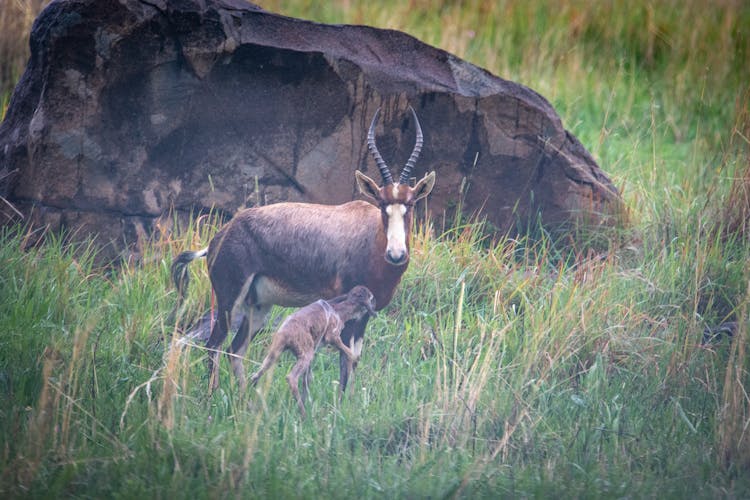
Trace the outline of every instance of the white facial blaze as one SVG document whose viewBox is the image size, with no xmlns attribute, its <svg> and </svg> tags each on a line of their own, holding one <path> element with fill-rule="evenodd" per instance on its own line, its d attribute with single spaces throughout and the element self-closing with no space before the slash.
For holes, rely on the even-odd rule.
<svg viewBox="0 0 750 500">
<path fill-rule="evenodd" d="M 406 207 L 402 204 L 393 204 L 387 206 L 385 210 L 388 217 L 386 255 L 393 260 L 398 261 L 402 260 L 407 254 L 405 223 L 404 216 L 406 213 Z"/>
</svg>

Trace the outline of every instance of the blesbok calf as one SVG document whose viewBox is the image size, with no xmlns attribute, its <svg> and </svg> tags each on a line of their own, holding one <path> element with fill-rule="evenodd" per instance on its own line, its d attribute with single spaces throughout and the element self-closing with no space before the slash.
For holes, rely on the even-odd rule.
<svg viewBox="0 0 750 500">
<path fill-rule="evenodd" d="M 266 356 L 257 372 L 251 376 L 250 383 L 255 385 L 264 372 L 272 366 L 284 350 L 289 350 L 298 359 L 286 378 L 303 418 L 307 417 L 304 402 L 308 396 L 311 365 L 317 348 L 323 343 L 335 347 L 355 366 L 360 357 L 342 342 L 341 334 L 346 322 L 358 320 L 366 316 L 375 316 L 375 297 L 365 286 L 355 286 L 346 294 L 327 301 L 321 299 L 298 310 L 287 317 L 274 335 Z M 300 393 L 298 383 L 302 376 L 302 396 Z"/>
<path fill-rule="evenodd" d="M 367 135 L 368 147 L 379 169 L 383 182 L 383 187 L 359 171 L 355 172 L 356 181 L 361 192 L 376 202 L 354 201 L 335 206 L 301 203 L 282 203 L 246 209 L 240 212 L 217 233 L 205 249 L 180 253 L 172 265 L 172 277 L 183 298 L 187 289 L 187 265 L 196 258 L 207 257 L 209 274 L 216 299 L 217 318 L 208 341 L 210 391 L 219 385 L 218 368 L 219 350 L 227 335 L 234 315 L 244 310 L 245 315 L 229 349 L 230 364 L 242 390 L 246 388 L 242 359 L 250 342 L 263 325 L 272 305 L 300 307 L 319 299 L 336 297 L 358 285 L 364 285 L 373 292 L 379 310 L 388 305 L 409 262 L 409 237 L 414 204 L 429 194 L 434 187 L 435 173 L 431 171 L 411 188 L 409 180 L 423 143 L 422 131 L 415 112 L 411 107 L 416 133 L 415 146 L 397 182 L 393 181 L 389 168 L 380 155 L 375 142 L 375 129 L 380 111 L 376 110 Z M 345 324 L 341 337 L 356 355 L 360 353 L 368 315 Z M 340 354 L 340 390 L 345 389 L 354 365 L 348 357 Z"/>
</svg>

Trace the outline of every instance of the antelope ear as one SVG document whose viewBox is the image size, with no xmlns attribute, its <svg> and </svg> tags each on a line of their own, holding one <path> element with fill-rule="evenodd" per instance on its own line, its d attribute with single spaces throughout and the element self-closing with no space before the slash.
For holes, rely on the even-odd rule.
<svg viewBox="0 0 750 500">
<path fill-rule="evenodd" d="M 425 197 L 430 194 L 433 188 L 435 183 L 436 175 L 434 171 L 426 175 L 412 188 L 414 195 L 414 200 L 416 201 Z"/>
<path fill-rule="evenodd" d="M 363 195 L 367 196 L 377 201 L 380 200 L 380 189 L 376 182 L 358 170 L 354 172 L 355 174 L 356 181 L 360 191 Z"/>
</svg>

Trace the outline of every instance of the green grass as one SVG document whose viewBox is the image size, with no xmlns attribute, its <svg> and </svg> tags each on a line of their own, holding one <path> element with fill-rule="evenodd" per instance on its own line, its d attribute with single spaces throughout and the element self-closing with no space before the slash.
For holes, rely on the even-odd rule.
<svg viewBox="0 0 750 500">
<path fill-rule="evenodd" d="M 176 298 L 168 284 L 170 255 L 196 238 L 192 227 L 178 240 L 156 242 L 146 255 L 146 263 L 109 275 L 94 268 L 91 248 L 70 248 L 54 237 L 45 247 L 23 251 L 23 231 L 4 232 L 2 239 L 0 380 L 6 402 L 0 415 L 3 472 L 0 490 L 10 495 L 149 496 L 393 496 L 619 496 L 746 494 L 750 486 L 741 471 L 748 451 L 731 448 L 742 433 L 732 434 L 724 447 L 729 391 L 737 384 L 745 385 L 747 360 L 724 342 L 710 350 L 699 346 L 703 325 L 699 304 L 731 297 L 746 316 L 746 272 L 738 261 L 745 251 L 714 239 L 696 245 L 661 247 L 648 235 L 641 249 L 618 248 L 600 259 L 559 258 L 551 241 L 486 243 L 475 224 L 438 236 L 425 229 L 415 234 L 412 266 L 392 306 L 370 323 L 364 356 L 348 398 L 337 399 L 337 358 L 325 350 L 316 357 L 310 420 L 301 422 L 283 377 L 293 361 L 288 356 L 254 393 L 239 395 L 225 363 L 220 390 L 206 397 L 205 354 L 199 346 L 169 349 L 171 328 L 164 322 Z M 205 307 L 206 271 L 197 266 L 186 316 L 194 316 Z M 261 360 L 270 336 L 263 334 L 248 352 L 248 366 Z M 729 367 L 740 367 L 740 381 L 725 380 Z M 744 332 L 734 345 L 745 346 Z"/>
<path fill-rule="evenodd" d="M 628 222 L 608 233 L 558 241 L 544 235 L 494 242 L 479 223 L 429 221 L 415 228 L 410 267 L 391 305 L 369 324 L 362 360 L 347 398 L 337 400 L 338 358 L 322 350 L 314 361 L 309 420 L 301 422 L 283 376 L 292 365 L 289 355 L 250 393 L 240 395 L 223 359 L 220 390 L 208 397 L 204 350 L 199 346 L 175 346 L 167 319 L 177 299 L 168 277 L 172 256 L 209 241 L 216 224 L 204 217 L 149 245 L 142 261 L 113 271 L 96 268 L 93 246 L 72 246 L 53 234 L 42 248 L 27 245 L 34 238 L 25 227 L 5 228 L 0 237 L 0 493 L 4 497 L 417 497 L 745 497 L 750 495 L 750 445 L 744 428 L 750 420 L 747 339 L 750 274 L 747 224 L 750 177 L 748 32 L 750 9 L 741 2 L 710 5 L 699 2 L 561 2 L 551 9 L 546 2 L 331 2 L 324 5 L 299 0 L 265 8 L 320 21 L 361 23 L 401 29 L 539 91 L 553 102 L 568 129 L 577 135 L 621 189 L 630 210 Z M 196 263 L 189 299 L 181 312 L 185 322 L 208 309 L 209 286 L 204 266 Z M 708 347 L 699 345 L 704 327 L 730 319 L 740 321 L 737 336 Z M 261 360 L 271 335 L 264 333 L 251 345 L 246 362 L 248 372 Z"/>
</svg>

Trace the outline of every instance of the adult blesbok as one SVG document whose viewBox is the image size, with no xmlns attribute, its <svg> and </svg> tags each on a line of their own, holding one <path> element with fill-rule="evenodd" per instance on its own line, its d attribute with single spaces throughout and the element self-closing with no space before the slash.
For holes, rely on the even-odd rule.
<svg viewBox="0 0 750 500">
<path fill-rule="evenodd" d="M 265 323 L 267 314 L 273 305 L 299 307 L 320 299 L 328 299 L 342 294 L 357 285 L 367 286 L 374 294 L 378 310 L 389 304 L 409 261 L 409 237 L 414 204 L 432 191 L 436 172 L 429 173 L 411 188 L 409 180 L 423 143 L 422 131 L 415 111 L 410 107 L 415 122 L 416 134 L 415 146 L 397 182 L 393 181 L 390 170 L 378 151 L 375 140 L 375 128 L 380 111 L 376 111 L 367 135 L 368 147 L 379 169 L 383 182 L 382 186 L 359 171 L 354 172 L 360 192 L 376 202 L 354 201 L 335 206 L 303 203 L 281 203 L 242 210 L 217 233 L 205 249 L 180 253 L 171 266 L 173 281 L 183 298 L 187 287 L 187 265 L 196 258 L 207 257 L 209 274 L 216 299 L 217 318 L 208 341 L 210 390 L 217 388 L 219 381 L 218 365 L 220 348 L 230 329 L 233 315 L 244 311 L 245 315 L 231 344 L 229 356 L 232 369 L 242 389 L 247 388 L 242 360 L 249 343 Z M 369 315 L 346 324 L 341 338 L 359 356 Z M 349 378 L 356 366 L 347 356 L 340 355 L 340 390 L 345 390 Z"/>
</svg>

